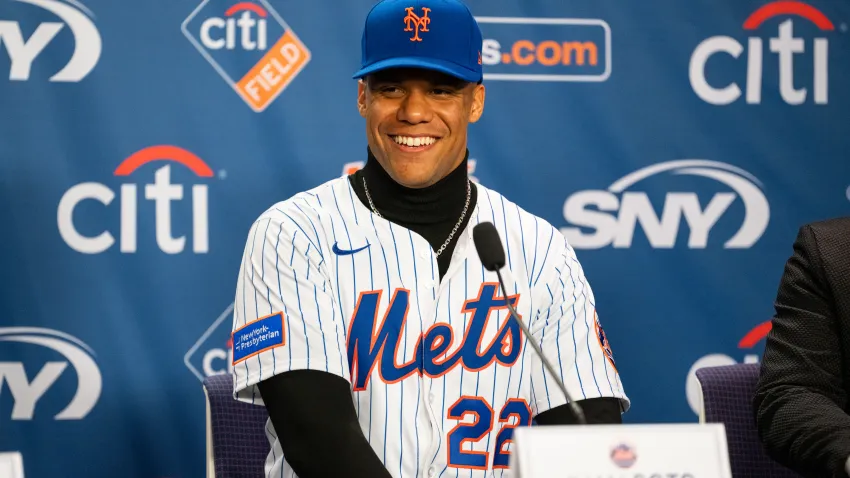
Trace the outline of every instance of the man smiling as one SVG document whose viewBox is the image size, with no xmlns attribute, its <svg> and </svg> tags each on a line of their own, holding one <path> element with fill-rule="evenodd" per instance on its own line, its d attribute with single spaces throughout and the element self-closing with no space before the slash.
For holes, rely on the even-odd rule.
<svg viewBox="0 0 850 478">
<path fill-rule="evenodd" d="M 572 248 L 551 224 L 523 210 L 494 191 L 471 182 L 467 174 L 467 128 L 483 114 L 485 95 L 480 57 L 482 34 L 467 7 L 455 0 L 383 1 L 368 13 L 362 39 L 362 67 L 358 72 L 358 109 L 365 120 L 368 160 L 362 170 L 293 196 L 264 212 L 250 230 L 238 279 L 234 323 L 234 398 L 268 407 L 267 433 L 272 448 L 264 467 L 270 476 L 327 477 L 432 477 L 445 474 L 480 477 L 508 468 L 512 432 L 518 426 L 574 423 L 570 408 L 506 309 L 506 301 L 512 303 L 568 387 L 581 401 L 588 423 L 617 423 L 628 405 L 610 347 L 597 316 L 593 294 Z M 509 261 L 504 273 L 508 298 L 501 295 L 493 273 L 485 271 L 472 244 L 472 227 L 487 220 L 499 226 Z"/>
<path fill-rule="evenodd" d="M 366 130 L 369 149 L 378 163 L 395 182 L 409 188 L 425 188 L 433 185 L 453 171 L 465 160 L 468 124 L 476 122 L 483 113 L 485 90 L 481 83 L 472 83 L 439 71 L 420 68 L 392 68 L 368 74 L 358 85 L 358 107 L 362 116 L 366 119 Z"/>
</svg>

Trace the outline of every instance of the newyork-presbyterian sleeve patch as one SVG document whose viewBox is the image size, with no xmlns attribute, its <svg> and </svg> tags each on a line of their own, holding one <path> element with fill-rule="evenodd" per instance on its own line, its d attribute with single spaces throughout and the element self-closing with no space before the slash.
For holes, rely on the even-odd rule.
<svg viewBox="0 0 850 478">
<path fill-rule="evenodd" d="M 285 344 L 284 316 L 282 311 L 272 315 L 258 319 L 249 323 L 233 332 L 232 337 L 232 356 L 234 365 L 265 351 Z"/>
</svg>

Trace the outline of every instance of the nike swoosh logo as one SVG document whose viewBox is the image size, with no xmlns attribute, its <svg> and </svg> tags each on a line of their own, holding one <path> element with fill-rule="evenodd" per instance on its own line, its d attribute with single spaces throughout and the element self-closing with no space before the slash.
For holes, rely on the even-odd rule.
<svg viewBox="0 0 850 478">
<path fill-rule="evenodd" d="M 340 249 L 338 246 L 338 243 L 335 243 L 332 248 L 333 252 L 338 255 L 348 255 L 356 253 L 370 247 L 370 244 L 367 243 L 367 245 L 357 249 L 347 250 Z"/>
</svg>

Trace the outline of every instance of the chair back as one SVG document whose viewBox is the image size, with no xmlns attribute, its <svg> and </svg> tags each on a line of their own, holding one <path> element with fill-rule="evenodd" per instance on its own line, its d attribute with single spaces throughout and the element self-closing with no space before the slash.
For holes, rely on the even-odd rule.
<svg viewBox="0 0 850 478">
<path fill-rule="evenodd" d="M 0 478 L 24 478 L 23 458 L 20 452 L 0 452 Z"/>
<path fill-rule="evenodd" d="M 800 478 L 800 475 L 783 466 L 769 457 L 759 438 L 752 404 L 760 371 L 760 364 L 736 364 L 732 365 L 700 368 L 695 373 L 702 390 L 703 410 L 700 419 L 705 423 L 723 423 L 726 432 L 732 476 L 736 478 Z"/>
<path fill-rule="evenodd" d="M 264 465 L 271 448 L 265 431 L 268 415 L 265 407 L 250 404 L 238 401 L 233 398 L 233 374 L 220 374 L 207 377 L 203 383 L 207 401 L 207 478 L 235 478 L 264 476 Z"/>
</svg>

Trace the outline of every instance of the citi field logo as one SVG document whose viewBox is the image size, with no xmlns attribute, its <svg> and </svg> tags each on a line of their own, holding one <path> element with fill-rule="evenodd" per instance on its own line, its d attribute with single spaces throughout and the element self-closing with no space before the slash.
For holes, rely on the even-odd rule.
<svg viewBox="0 0 850 478">
<path fill-rule="evenodd" d="M 702 395 L 696 373 L 696 369 L 718 366 L 733 365 L 738 363 L 737 359 L 725 354 L 710 354 L 702 357 L 693 364 L 688 373 L 686 380 L 686 398 L 691 409 L 696 415 L 700 415 L 703 406 L 701 399 Z M 759 363 L 760 357 L 757 353 L 753 353 L 753 349 L 766 337 L 772 328 L 772 321 L 767 321 L 757 325 L 743 336 L 737 345 L 738 349 L 744 353 L 742 362 L 752 364 Z"/>
<path fill-rule="evenodd" d="M 28 362 L 28 371 L 23 362 L 12 362 L 0 361 L 0 395 L 4 389 L 3 384 L 7 384 L 14 404 L 11 415 L 11 420 L 32 420 L 39 400 L 46 394 L 65 371 L 70 363 L 77 376 L 77 386 L 73 397 L 68 404 L 54 416 L 54 420 L 79 420 L 85 418 L 95 406 L 100 396 L 102 387 L 102 379 L 100 371 L 94 359 L 95 355 L 90 347 L 75 337 L 59 331 L 44 328 L 24 327 L 0 327 L 0 342 L 17 343 L 43 347 L 61 355 L 64 361 L 47 361 L 37 373 L 32 368 L 32 362 Z M 28 376 L 34 377 L 28 381 Z"/>
<path fill-rule="evenodd" d="M 693 159 L 660 163 L 643 168 L 615 181 L 605 190 L 588 190 L 575 193 L 566 199 L 563 210 L 564 218 L 571 225 L 560 229 L 574 248 L 589 249 L 602 248 L 610 245 L 618 249 L 631 247 L 636 228 L 639 223 L 652 248 L 671 248 L 675 246 L 683 217 L 690 228 L 687 247 L 693 249 L 706 249 L 711 230 L 737 198 L 742 200 L 745 212 L 743 221 L 735 234 L 724 242 L 723 248 L 749 248 L 762 236 L 769 222 L 769 204 L 761 189 L 761 182 L 747 171 L 721 162 Z M 696 176 L 714 180 L 729 188 L 732 192 L 717 192 L 703 208 L 695 192 L 666 192 L 662 213 L 657 215 L 646 192 L 627 190 L 648 178 L 665 173 Z M 582 228 L 591 229 L 587 233 Z"/>
<path fill-rule="evenodd" d="M 205 162 L 191 152 L 175 146 L 161 145 L 142 149 L 124 160 L 113 172 L 116 177 L 129 179 L 130 175 L 147 164 L 162 161 L 168 163 L 155 170 L 153 184 L 144 184 L 144 199 L 154 202 L 155 232 L 156 242 L 160 250 L 168 254 L 182 253 L 186 246 L 186 236 L 174 237 L 172 230 L 172 201 L 184 200 L 184 186 L 171 183 L 171 164 L 182 165 L 200 178 L 213 177 L 213 172 Z M 105 252 L 115 244 L 115 237 L 106 229 L 97 234 L 83 233 L 75 221 L 85 214 L 75 210 L 87 201 L 94 201 L 109 207 L 117 195 L 109 186 L 96 182 L 84 182 L 71 187 L 61 198 L 57 212 L 57 221 L 60 235 L 71 248 L 84 254 L 97 254 Z M 138 186 L 130 181 L 120 185 L 120 205 L 117 210 L 120 217 L 120 252 L 125 253 L 137 253 L 138 223 Z M 208 187 L 203 184 L 196 184 L 191 187 L 192 205 L 192 253 L 205 253 L 209 251 L 208 230 Z M 88 224 L 87 230 L 98 229 Z"/>
<path fill-rule="evenodd" d="M 183 33 L 201 54 L 254 111 L 260 112 L 266 109 L 295 78 L 310 60 L 311 54 L 307 48 L 266 0 L 248 1 L 220 0 L 204 0 L 184 21 L 181 27 Z"/>
<path fill-rule="evenodd" d="M 825 37 L 816 37 L 808 44 L 804 38 L 794 36 L 795 21 L 789 18 L 779 23 L 777 36 L 769 39 L 769 52 L 778 55 L 778 79 L 780 96 L 785 103 L 792 105 L 802 105 L 810 98 L 814 104 L 823 105 L 828 103 L 828 56 L 829 40 Z M 745 47 L 735 38 L 728 36 L 714 36 L 703 41 L 695 49 L 690 59 L 689 76 L 693 90 L 702 100 L 715 105 L 727 105 L 739 100 L 742 94 L 741 88 L 737 82 L 729 80 L 727 76 L 708 75 L 707 65 L 714 56 L 722 53 L 737 59 L 744 53 Z M 753 33 L 775 17 L 795 16 L 811 23 L 825 33 L 835 29 L 833 24 L 822 12 L 810 5 L 797 1 L 776 1 L 762 6 L 751 14 L 743 23 L 744 30 Z M 746 56 L 745 103 L 759 105 L 762 101 L 764 66 L 764 40 L 757 36 L 751 36 L 747 39 Z M 795 78 L 795 60 L 812 62 L 811 78 L 805 78 L 806 87 L 796 87 L 799 78 Z M 801 56 L 811 51 L 807 58 Z M 809 68 L 798 68 L 808 72 Z M 776 83 L 768 79 L 767 84 Z M 711 76 L 713 80 L 709 81 L 707 76 Z"/>
<path fill-rule="evenodd" d="M 482 29 L 483 39 L 481 58 L 485 80 L 532 81 L 599 82 L 607 80 L 611 73 L 611 29 L 605 21 L 598 19 L 475 17 Z"/>
<path fill-rule="evenodd" d="M 232 345 L 231 340 L 233 304 L 230 304 L 216 319 L 187 352 L 184 357 L 184 363 L 191 373 L 201 381 L 208 376 L 225 373 L 232 373 L 233 367 Z"/>
<path fill-rule="evenodd" d="M 74 51 L 69 59 L 62 59 L 65 63 L 48 80 L 52 82 L 78 82 L 85 78 L 95 67 L 101 55 L 102 44 L 100 35 L 92 20 L 94 16 L 90 10 L 76 0 L 61 2 L 57 0 L 6 0 L 28 4 L 44 10 L 62 22 L 46 21 L 39 23 L 29 38 L 25 40 L 22 33 L 21 22 L 7 18 L 9 13 L 0 13 L 0 42 L 5 48 L 10 60 L 9 79 L 13 81 L 26 81 L 30 79 L 32 65 L 49 45 L 56 43 L 71 44 L 71 37 L 65 34 L 55 39 L 66 26 L 73 38 Z M 31 25 L 27 24 L 24 28 L 28 30 Z"/>
</svg>

